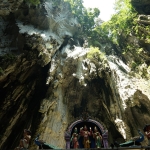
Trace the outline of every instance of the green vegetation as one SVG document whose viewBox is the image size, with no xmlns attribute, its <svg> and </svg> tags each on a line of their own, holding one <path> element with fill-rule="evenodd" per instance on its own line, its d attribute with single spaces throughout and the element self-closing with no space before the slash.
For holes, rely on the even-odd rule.
<svg viewBox="0 0 150 150">
<path fill-rule="evenodd" d="M 97 8 L 91 9 L 87 9 L 82 5 L 83 1 L 81 0 L 75 0 L 77 1 L 71 0 L 65 0 L 65 2 L 69 2 L 72 12 L 74 15 L 78 20 L 81 26 L 81 29 L 80 36 L 85 38 L 88 39 L 89 45 L 101 48 L 101 44 L 100 43 L 108 41 L 108 40 L 113 42 L 115 44 L 119 45 L 120 40 L 122 40 L 122 38 L 119 38 L 123 35 L 125 35 L 125 36 L 129 34 L 134 26 L 136 26 L 137 22 L 137 14 L 136 12 L 130 3 L 130 0 L 119 0 L 117 1 L 115 6 L 116 14 L 112 16 L 111 20 L 107 22 L 100 24 L 99 24 L 98 20 L 96 23 L 95 19 L 99 16 L 100 12 Z"/>
<path fill-rule="evenodd" d="M 27 2 L 31 4 L 36 5 L 40 4 L 40 0 L 24 0 Z"/>
<path fill-rule="evenodd" d="M 148 67 L 150 64 L 148 53 L 146 50 L 147 45 L 150 44 L 150 25 L 146 24 L 145 18 L 147 17 L 143 16 L 144 20 L 142 23 L 138 18 L 138 14 L 131 4 L 131 0 L 116 0 L 115 7 L 116 14 L 113 15 L 111 19 L 107 22 L 102 22 L 98 17 L 100 13 L 100 12 L 97 8 L 91 9 L 93 8 L 86 9 L 83 5 L 83 0 L 57 0 L 53 0 L 54 7 L 58 7 L 59 8 L 61 7 L 60 2 L 64 1 L 68 4 L 75 18 L 77 18 L 81 30 L 73 36 L 77 37 L 75 38 L 83 39 L 83 38 L 87 40 L 90 48 L 90 50 L 87 55 L 87 58 L 92 59 L 96 59 L 99 61 L 101 61 L 105 59 L 105 54 L 101 52 L 100 51 L 101 47 L 104 44 L 110 43 L 115 47 L 113 48 L 119 50 L 119 54 L 123 57 L 133 70 L 138 69 L 141 64 L 146 63 Z M 35 5 L 39 4 L 41 0 L 24 0 Z M 109 53 L 106 54 L 111 54 L 111 49 L 107 49 Z M 133 56 L 133 58 L 131 59 L 127 57 Z M 96 22 L 96 18 L 98 18 L 97 20 Z M 129 56 L 127 55 L 130 54 Z"/>
<path fill-rule="evenodd" d="M 139 64 L 134 61 L 132 61 L 131 64 L 131 66 L 130 66 L 132 70 L 135 70 L 138 66 Z"/>
<path fill-rule="evenodd" d="M 105 32 L 108 36 L 111 41 L 115 44 L 119 45 L 120 39 L 122 36 L 126 36 L 125 37 L 131 33 L 132 31 L 133 25 L 134 27 L 137 23 L 136 21 L 137 15 L 136 11 L 135 11 L 130 2 L 130 0 L 118 0 L 115 5 L 116 14 L 113 15 L 110 21 L 103 23 L 101 27 L 103 31 L 104 29 L 105 31 Z"/>
<path fill-rule="evenodd" d="M 138 72 L 142 72 L 142 77 L 147 76 L 146 74 L 147 70 L 145 65 L 144 69 L 140 70 L 140 66 L 145 63 L 145 64 L 150 65 L 148 48 L 147 50 L 146 48 L 150 42 L 150 25 L 146 24 L 147 19 L 146 16 L 142 16 L 140 19 L 142 18 L 144 21 L 139 20 L 139 18 L 138 14 L 132 6 L 130 2 L 130 0 L 117 0 L 115 6 L 116 14 L 113 15 L 110 21 L 102 23 L 102 25 L 96 25 L 94 29 L 92 35 L 91 33 L 92 38 L 90 38 L 94 41 L 90 41 L 90 45 L 92 45 L 100 48 L 102 46 L 99 44 L 103 42 L 106 43 L 109 41 L 117 48 L 119 49 L 122 54 L 122 57 L 126 59 L 132 70 Z M 128 55 L 133 58 L 131 62 L 130 60 L 132 59 L 128 59 Z"/>
<path fill-rule="evenodd" d="M 131 0 L 117 0 L 115 4 L 115 10 L 116 12 L 108 22 L 104 22 L 102 23 L 100 19 L 99 22 L 93 21 L 99 16 L 99 12 L 100 13 L 98 9 L 85 9 L 82 3 L 84 1 L 80 0 L 65 0 L 65 1 L 70 3 L 70 6 L 73 14 L 77 17 L 79 22 L 81 25 L 82 31 L 79 36 L 81 36 L 87 39 L 89 44 L 90 47 L 91 45 L 91 49 L 88 54 L 87 57 L 91 59 L 96 59 L 100 61 L 101 61 L 101 55 L 102 55 L 99 49 L 101 49 L 102 44 L 110 43 L 116 47 L 116 49 L 119 49 L 120 54 L 126 61 L 130 61 L 127 63 L 131 66 L 132 70 L 138 69 L 141 64 L 145 63 L 149 63 L 149 57 L 147 57 L 147 53 L 145 53 L 145 49 L 142 45 L 150 44 L 150 26 L 144 24 L 140 22 L 138 18 L 138 14 L 134 8 L 131 4 Z M 128 53 L 132 58 L 132 62 L 128 57 Z M 108 48 L 108 52 L 111 53 L 111 50 L 110 52 Z M 145 20 L 145 15 L 144 18 Z M 139 44 L 142 43 L 141 45 Z"/>
<path fill-rule="evenodd" d="M 103 60 L 107 60 L 106 59 L 105 53 L 101 52 L 98 47 L 92 47 L 91 45 L 89 52 L 87 54 L 87 58 L 93 60 L 97 60 L 98 62 L 102 62 Z"/>
<path fill-rule="evenodd" d="M 87 58 L 93 63 L 94 63 L 96 71 L 97 76 L 102 76 L 106 73 L 103 73 L 107 70 L 108 72 L 108 68 L 109 68 L 107 59 L 105 53 L 101 51 L 98 47 L 92 47 L 91 45 L 90 49 L 87 54 Z"/>
<path fill-rule="evenodd" d="M 88 37 L 92 32 L 95 26 L 95 22 L 94 19 L 99 16 L 100 12 L 98 8 L 91 9 L 93 8 L 86 9 L 83 5 L 83 0 L 64 0 L 65 2 L 69 2 L 73 15 L 77 18 L 81 26 L 81 31 L 80 36 L 87 38 L 88 38 Z"/>
</svg>

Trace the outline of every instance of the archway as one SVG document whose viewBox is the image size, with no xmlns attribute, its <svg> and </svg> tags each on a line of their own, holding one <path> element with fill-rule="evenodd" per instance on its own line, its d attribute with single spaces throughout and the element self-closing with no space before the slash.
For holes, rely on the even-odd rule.
<svg viewBox="0 0 150 150">
<path fill-rule="evenodd" d="M 67 149 L 73 148 L 71 146 L 71 141 L 70 143 L 71 137 L 75 127 L 77 128 L 79 134 L 79 132 L 80 128 L 84 126 L 85 124 L 88 128 L 91 127 L 92 129 L 93 130 L 95 126 L 96 126 L 102 137 L 102 147 L 107 148 L 108 148 L 108 131 L 106 130 L 104 130 L 104 128 L 98 121 L 91 119 L 83 120 L 85 119 L 80 119 L 74 122 L 70 125 L 65 133 L 66 146 L 66 150 Z M 94 141 L 94 140 L 91 136 L 90 142 L 91 140 L 90 147 L 91 148 L 95 148 Z M 82 141 L 81 143 L 82 139 L 81 137 L 79 140 L 80 149 L 81 148 L 83 148 Z"/>
</svg>

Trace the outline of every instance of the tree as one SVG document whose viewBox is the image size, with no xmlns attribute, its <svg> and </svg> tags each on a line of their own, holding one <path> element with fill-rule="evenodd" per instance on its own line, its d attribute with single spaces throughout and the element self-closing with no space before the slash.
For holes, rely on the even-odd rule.
<svg viewBox="0 0 150 150">
<path fill-rule="evenodd" d="M 106 58 L 105 53 L 101 52 L 99 48 L 97 47 L 92 47 L 91 45 L 89 52 L 87 54 L 87 58 L 94 61 L 95 60 L 99 62 L 103 62 L 101 61 L 106 60 Z"/>
<path fill-rule="evenodd" d="M 98 8 L 93 8 L 95 9 L 91 8 L 87 9 L 83 6 L 83 0 L 65 0 L 65 2 L 69 2 L 70 4 L 70 5 L 72 12 L 74 15 L 78 20 L 81 26 L 81 31 L 80 36 L 87 38 L 88 36 L 89 35 L 90 35 L 95 26 L 95 22 L 94 19 L 99 16 L 100 12 Z"/>
<path fill-rule="evenodd" d="M 118 40 L 120 36 L 123 32 L 123 34 L 128 34 L 130 33 L 132 28 L 136 23 L 136 22 L 135 18 L 137 17 L 137 13 L 136 12 L 132 6 L 130 2 L 130 0 L 117 0 L 115 4 L 115 8 L 116 14 L 113 15 L 110 21 L 107 22 L 103 24 L 103 28 L 107 28 L 108 31 L 109 29 L 109 37 L 113 43 L 118 44 Z"/>
</svg>

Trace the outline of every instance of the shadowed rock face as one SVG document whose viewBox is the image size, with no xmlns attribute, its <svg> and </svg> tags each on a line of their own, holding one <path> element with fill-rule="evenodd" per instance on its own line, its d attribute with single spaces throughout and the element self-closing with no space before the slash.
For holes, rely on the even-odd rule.
<svg viewBox="0 0 150 150">
<path fill-rule="evenodd" d="M 9 13 L 15 12 L 21 4 L 22 4 L 23 0 L 16 0 L 18 1 L 14 0 L 7 0 L 9 1 L 5 0 L 0 0 L 0 9 L 1 7 L 0 12 L 0 16 L 4 16 L 9 15 Z"/>
<path fill-rule="evenodd" d="M 150 1 L 148 0 L 131 0 L 131 2 L 136 9 L 140 14 L 145 14 L 149 15 L 150 13 Z"/>
<path fill-rule="evenodd" d="M 1 26 L 0 34 L 2 38 L 0 42 L 0 53 L 1 57 L 0 62 L 0 91 L 1 97 L 0 106 L 1 110 L 0 114 L 1 118 L 0 125 L 1 129 L 0 134 L 1 143 L 0 145 L 0 149 L 12 149 L 18 145 L 21 138 L 22 134 L 24 128 L 30 128 L 33 135 L 34 135 L 37 128 L 43 117 L 39 112 L 41 109 L 40 104 L 42 99 L 46 98 L 47 88 L 46 81 L 48 69 L 50 66 L 51 59 L 64 41 L 66 42 L 69 38 L 71 36 L 78 30 L 76 26 L 78 23 L 76 19 L 72 17 L 71 13 L 67 13 L 69 12 L 68 6 L 61 2 L 62 7 L 60 7 L 59 11 L 56 11 L 57 7 L 52 7 L 52 1 L 46 2 L 41 6 L 31 6 L 29 9 L 29 6 L 21 1 L 19 1 L 16 5 L 15 1 L 11 1 L 11 4 L 5 5 L 9 2 L 1 1 L 1 6 L 7 11 L 2 11 L 0 12 L 3 17 L 0 18 L 0 28 Z M 55 101 L 53 105 L 55 109 Z"/>
<path fill-rule="evenodd" d="M 18 145 L 24 128 L 29 128 L 32 132 L 32 139 L 40 133 L 40 138 L 51 144 L 61 148 L 65 148 L 64 133 L 68 126 L 74 121 L 81 117 L 82 113 L 86 110 L 92 119 L 97 119 L 108 131 L 110 144 L 114 139 L 121 142 L 134 136 L 138 135 L 137 129 L 143 129 L 144 125 L 150 122 L 149 110 L 150 96 L 150 82 L 149 78 L 142 78 L 140 74 L 136 76 L 132 75 L 131 68 L 126 63 L 132 60 L 134 56 L 130 53 L 124 57 L 123 62 L 119 55 L 119 50 L 113 46 L 116 52 L 109 54 L 108 52 L 105 60 L 98 60 L 86 58 L 90 49 L 77 46 L 78 40 L 72 38 L 75 33 L 79 32 L 78 23 L 68 9 L 68 5 L 61 0 L 59 7 L 53 7 L 53 1 L 46 1 L 43 5 L 31 6 L 21 2 L 16 5 L 17 9 L 13 11 L 10 8 L 0 19 L 0 34 L 2 38 L 0 42 L 0 119 L 0 141 L 0 149 L 7 150 L 12 149 Z M 104 44 L 108 51 L 112 51 L 112 46 L 109 42 Z M 138 40 L 134 37 L 131 37 L 126 40 L 130 42 Z M 30 145 L 31 150 L 36 148 L 32 140 Z M 143 53 L 143 57 L 149 60 L 149 55 Z M 133 5 L 140 6 L 135 0 Z M 5 0 L 0 5 L 5 5 Z M 144 65 L 139 69 L 144 70 Z M 8 8 L 14 7 L 9 5 Z M 148 3 L 144 0 L 144 4 Z M 14 1 L 11 2 L 14 6 Z M 148 17 L 145 15 L 142 17 Z M 147 141 L 145 140 L 145 146 Z"/>
<path fill-rule="evenodd" d="M 4 69 L 5 72 L 9 71 L 9 74 L 5 76 L 6 75 L 1 76 L 0 89 L 1 100 L 0 105 L 1 110 L 0 115 L 1 119 L 0 124 L 1 129 L 0 133 L 2 141 L 0 145 L 2 149 L 10 149 L 17 145 L 18 144 L 18 140 L 22 137 L 22 128 L 26 128 L 31 127 L 31 124 L 34 124 L 33 132 L 35 132 L 35 129 L 39 121 L 40 113 L 39 115 L 38 110 L 40 106 L 40 100 L 45 97 L 44 96 L 46 92 L 47 87 L 46 89 L 45 83 L 44 85 L 47 69 L 47 67 L 42 68 L 38 65 L 31 65 L 32 62 L 31 62 L 23 57 L 19 57 L 13 64 L 9 64 L 12 66 L 10 68 L 9 65 L 5 71 Z M 21 63 L 22 58 L 24 59 Z"/>
</svg>

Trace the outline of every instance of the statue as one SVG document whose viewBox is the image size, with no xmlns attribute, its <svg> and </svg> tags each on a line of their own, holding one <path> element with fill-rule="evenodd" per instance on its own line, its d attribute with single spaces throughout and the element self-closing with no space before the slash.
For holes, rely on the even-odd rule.
<svg viewBox="0 0 150 150">
<path fill-rule="evenodd" d="M 131 140 L 124 143 L 122 143 L 121 142 L 120 147 L 128 147 L 131 146 L 129 147 L 136 146 L 140 146 L 142 141 L 144 140 L 144 136 L 140 130 L 138 130 L 139 136 L 132 137 Z"/>
<path fill-rule="evenodd" d="M 81 128 L 80 129 L 80 135 L 83 136 L 83 142 L 84 148 L 90 148 L 90 143 L 89 136 L 93 135 L 92 134 L 91 126 L 90 128 L 90 133 L 88 130 L 86 124 L 83 129 L 83 127 Z"/>
<path fill-rule="evenodd" d="M 27 150 L 28 146 L 29 148 L 29 144 L 31 137 L 31 131 L 26 129 L 24 129 L 23 137 L 24 138 L 20 140 L 20 142 L 19 147 L 15 148 L 15 150 L 23 150 L 21 149 L 26 150 Z"/>
<path fill-rule="evenodd" d="M 102 137 L 96 126 L 94 128 L 93 138 L 95 139 L 95 145 L 96 147 L 94 148 L 100 148 L 101 146 L 102 141 Z"/>
<path fill-rule="evenodd" d="M 75 149 L 79 148 L 79 144 L 78 140 L 79 138 L 79 134 L 77 132 L 77 128 L 75 126 L 74 133 L 73 133 L 71 138 L 71 142 L 72 144 L 74 149 Z"/>
<path fill-rule="evenodd" d="M 44 141 L 43 140 L 39 140 L 39 136 L 41 135 L 37 135 L 36 139 L 35 137 L 34 143 L 40 148 L 38 149 L 61 149 L 57 147 L 50 144 L 48 144 Z"/>
<path fill-rule="evenodd" d="M 150 125 L 145 125 L 144 129 L 143 130 L 148 140 L 148 146 L 150 146 Z"/>
</svg>

